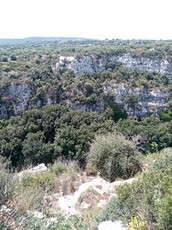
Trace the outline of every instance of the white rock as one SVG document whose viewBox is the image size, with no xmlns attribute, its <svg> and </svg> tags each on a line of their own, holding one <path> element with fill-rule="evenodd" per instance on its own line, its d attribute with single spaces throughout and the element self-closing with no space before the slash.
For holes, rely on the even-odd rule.
<svg viewBox="0 0 172 230">
<path fill-rule="evenodd" d="M 107 204 L 107 201 L 105 200 L 100 200 L 100 201 L 97 205 L 97 207 L 101 208 Z"/>
<path fill-rule="evenodd" d="M 5 205 L 2 205 L 0 211 L 0 213 L 8 213 L 12 210 L 10 209 Z"/>
<path fill-rule="evenodd" d="M 101 178 L 94 178 L 92 181 L 86 182 L 80 185 L 77 191 L 73 194 L 60 197 L 59 196 L 58 204 L 60 209 L 67 215 L 73 215 L 78 213 L 76 209 L 80 196 L 88 190 L 91 189 L 95 191 L 102 196 L 104 196 L 104 194 L 108 194 L 110 195 L 113 191 L 114 193 L 114 186 L 112 183 L 108 182 Z M 86 205 L 89 206 L 91 205 L 89 204 Z M 85 207 L 87 208 L 89 207 Z"/>
<path fill-rule="evenodd" d="M 39 173 L 45 172 L 47 169 L 47 168 L 44 163 L 39 164 L 38 166 L 24 170 L 18 173 L 17 176 L 20 178 L 18 179 L 22 179 L 23 176 L 28 174 Z"/>
<path fill-rule="evenodd" d="M 45 217 L 43 213 L 38 211 L 27 211 L 28 214 L 38 219 L 43 219 Z"/>
<path fill-rule="evenodd" d="M 39 164 L 38 166 L 34 167 L 31 169 L 29 169 L 29 172 L 43 172 L 47 170 L 47 168 L 44 163 Z"/>
<path fill-rule="evenodd" d="M 104 221 L 106 222 L 102 222 L 98 227 L 98 230 L 126 230 L 128 229 L 124 227 L 121 221 L 114 221 L 116 222 L 108 221 Z"/>
<path fill-rule="evenodd" d="M 125 184 L 130 184 L 134 181 L 138 179 L 136 178 L 129 178 L 131 179 L 123 180 L 116 181 L 112 183 L 114 187 L 119 186 Z"/>
<path fill-rule="evenodd" d="M 89 208 L 90 208 L 90 204 L 86 203 L 83 203 L 81 207 L 81 208 L 85 210 Z"/>
</svg>

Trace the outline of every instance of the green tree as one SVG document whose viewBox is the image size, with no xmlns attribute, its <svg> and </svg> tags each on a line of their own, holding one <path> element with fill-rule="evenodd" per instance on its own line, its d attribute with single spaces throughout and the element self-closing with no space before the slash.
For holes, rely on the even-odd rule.
<svg viewBox="0 0 172 230">
<path fill-rule="evenodd" d="M 27 164 L 31 164 L 29 163 L 36 164 L 43 162 L 51 162 L 53 153 L 53 150 L 52 145 L 44 143 L 44 133 L 40 131 L 39 132 L 33 133 L 29 133 L 27 134 L 25 139 L 23 142 L 23 147 L 22 151 L 24 156 L 24 162 Z"/>
</svg>

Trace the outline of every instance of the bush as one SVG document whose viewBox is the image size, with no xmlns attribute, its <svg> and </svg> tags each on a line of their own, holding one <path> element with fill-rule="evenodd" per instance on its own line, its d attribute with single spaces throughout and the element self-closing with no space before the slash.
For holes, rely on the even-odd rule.
<svg viewBox="0 0 172 230">
<path fill-rule="evenodd" d="M 143 164 L 145 164 L 147 169 L 158 169 L 156 170 L 166 168 L 168 166 L 172 165 L 172 148 L 168 147 L 170 148 L 166 148 L 159 152 L 153 153 L 154 154 L 149 154 L 143 157 Z"/>
<path fill-rule="evenodd" d="M 10 174 L 9 166 L 9 162 L 8 162 L 3 158 L 0 155 L 0 206 L 2 205 L 9 200 L 12 195 L 14 187 L 14 179 L 11 173 Z"/>
<path fill-rule="evenodd" d="M 51 167 L 49 168 L 50 172 L 54 173 L 57 176 L 61 175 L 61 174 L 69 172 L 78 168 L 77 163 L 73 161 L 67 161 L 69 162 L 65 161 L 67 162 L 62 161 L 58 160 L 60 161 L 55 161 Z"/>
<path fill-rule="evenodd" d="M 51 191 L 54 187 L 55 183 L 55 174 L 52 173 L 48 171 L 41 173 L 25 174 L 21 180 L 19 184 L 19 186 L 21 186 L 25 188 L 27 187 L 34 188 L 40 188 L 47 191 Z"/>
<path fill-rule="evenodd" d="M 12 60 L 10 61 L 17 61 L 17 57 L 15 55 L 11 55 L 10 59 Z"/>
<path fill-rule="evenodd" d="M 114 134 L 101 135 L 97 136 L 95 140 L 92 144 L 87 158 L 87 169 L 93 168 L 95 170 L 99 171 L 101 176 L 112 181 L 113 181 L 118 177 L 125 179 L 130 177 L 136 174 L 141 168 L 141 166 L 139 160 L 139 154 L 136 149 L 135 145 L 130 141 L 125 139 L 121 134 L 117 134 L 113 133 Z"/>
<path fill-rule="evenodd" d="M 38 209 L 36 210 L 42 211 L 44 208 L 44 196 L 51 193 L 54 189 L 56 184 L 55 175 L 56 174 L 51 173 L 47 170 L 46 172 L 42 173 L 26 173 L 21 176 L 17 182 L 15 186 L 14 193 L 11 200 L 11 204 L 19 214 L 23 214 L 27 213 L 28 210 L 33 210 Z"/>
<path fill-rule="evenodd" d="M 137 216 L 139 217 L 133 217 L 129 223 L 129 230 L 146 230 L 146 226 L 144 221 L 143 221 L 141 217 Z"/>
<path fill-rule="evenodd" d="M 138 225 L 143 227 L 146 226 L 146 229 L 157 230 L 167 230 L 172 229 L 172 208 L 171 210 L 172 202 L 172 166 L 169 166 L 163 169 L 155 171 L 155 170 L 143 173 L 139 178 L 131 184 L 122 185 L 117 188 L 117 198 L 112 199 L 105 209 L 102 212 L 99 218 L 101 220 L 122 220 L 130 223 L 130 227 L 137 222 Z"/>
<path fill-rule="evenodd" d="M 4 56 L 1 58 L 2 63 L 3 62 L 8 62 L 8 57 Z"/>
<path fill-rule="evenodd" d="M 23 226 L 25 230 L 35 229 L 48 230 L 46 229 L 55 230 L 69 230 L 74 229 L 85 230 L 89 228 L 83 223 L 83 222 L 81 218 L 77 216 L 72 216 L 67 219 L 63 215 L 59 214 L 58 213 L 57 221 L 54 222 L 49 220 L 50 219 L 39 219 L 32 216 L 30 216 L 24 219 L 23 224 Z M 21 220 L 17 221 L 20 222 L 21 222 Z M 20 219 L 22 219 L 21 217 Z"/>
<path fill-rule="evenodd" d="M 28 211 L 38 210 L 39 211 L 44 211 L 45 209 L 44 200 L 44 196 L 48 194 L 47 193 L 43 188 L 33 187 L 26 187 L 19 185 L 21 186 L 16 187 L 15 190 L 14 196 L 12 197 L 11 204 L 11 208 L 12 206 L 14 211 L 15 210 L 18 216 L 22 215 L 26 215 Z M 46 208 L 48 208 L 47 206 Z"/>
</svg>

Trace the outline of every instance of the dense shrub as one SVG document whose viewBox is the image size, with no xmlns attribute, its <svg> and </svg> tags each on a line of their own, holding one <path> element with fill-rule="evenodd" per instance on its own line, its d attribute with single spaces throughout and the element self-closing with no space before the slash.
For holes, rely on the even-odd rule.
<svg viewBox="0 0 172 230">
<path fill-rule="evenodd" d="M 46 106 L 39 110 L 36 109 L 24 112 L 19 116 L 4 120 L 0 124 L 1 128 L 0 131 L 0 152 L 3 156 L 11 159 L 12 163 L 15 167 L 22 167 L 23 164 L 31 164 L 36 165 L 43 162 L 46 163 L 51 163 L 59 158 L 67 160 L 75 160 L 80 162 L 80 166 L 84 167 L 85 161 L 85 156 L 96 133 L 105 133 L 114 129 L 114 123 L 112 120 L 108 120 L 100 114 L 76 111 L 73 111 L 64 106 L 57 105 L 55 106 Z"/>
<path fill-rule="evenodd" d="M 10 174 L 9 164 L 5 159 L 0 156 L 0 206 L 2 205 L 10 199 L 14 190 L 14 179 L 11 173 Z"/>
<path fill-rule="evenodd" d="M 113 134 L 102 135 L 96 136 L 96 140 L 92 143 L 87 159 L 87 167 L 89 171 L 91 167 L 95 170 L 95 169 L 100 172 L 100 175 L 111 181 L 115 180 L 118 177 L 122 178 L 126 178 L 130 177 L 134 175 L 139 171 L 141 166 L 139 160 L 139 154 L 136 149 L 135 145 L 131 141 L 127 140 L 120 134 L 113 133 Z"/>
<path fill-rule="evenodd" d="M 50 172 L 54 173 L 57 177 L 58 176 L 64 173 L 68 173 L 67 172 L 69 173 L 74 170 L 77 170 L 78 169 L 77 162 L 71 161 L 66 162 L 59 160 L 57 161 L 56 161 L 52 164 L 50 168 L 49 167 Z"/>
<path fill-rule="evenodd" d="M 163 122 L 159 119 L 156 117 L 150 117 L 148 116 L 141 119 L 130 117 L 128 119 L 120 120 L 117 122 L 118 130 L 124 134 L 127 138 L 131 138 L 138 135 L 140 136 L 140 140 L 137 144 L 141 152 L 145 153 L 150 152 L 154 153 L 154 152 L 158 150 L 158 151 L 163 149 L 167 147 L 172 147 L 172 123 L 171 121 L 167 122 Z"/>
<path fill-rule="evenodd" d="M 147 170 L 150 169 L 154 169 L 159 170 L 171 165 L 172 165 L 172 148 L 166 148 L 159 152 L 154 152 L 156 153 L 145 155 L 147 156 L 142 157 L 142 161 L 145 166 L 144 166 Z"/>
<path fill-rule="evenodd" d="M 10 59 L 12 60 L 10 61 L 17 61 L 17 57 L 15 55 L 11 55 Z"/>
<path fill-rule="evenodd" d="M 27 187 L 32 188 L 40 188 L 44 190 L 48 191 L 53 189 L 55 184 L 55 178 L 53 174 L 47 171 L 48 172 L 33 174 L 25 174 L 19 184 L 19 186 L 21 186 L 25 188 Z"/>
<path fill-rule="evenodd" d="M 172 165 L 157 171 L 150 171 L 143 174 L 135 181 L 131 184 L 121 186 L 117 188 L 117 193 L 118 197 L 111 200 L 107 207 L 103 211 L 99 218 L 101 221 L 109 219 L 113 220 L 120 219 L 127 222 L 133 222 L 133 218 L 135 218 L 141 222 L 143 226 L 146 225 L 146 229 L 157 230 L 167 230 L 172 229 L 172 212 L 171 208 L 172 202 L 172 176 L 171 178 L 172 170 Z"/>
<path fill-rule="evenodd" d="M 32 216 L 28 216 L 27 218 L 23 217 L 23 219 L 21 216 L 17 222 L 19 223 L 23 222 L 23 226 L 25 230 L 35 229 L 48 230 L 46 229 L 53 230 L 69 230 L 74 229 L 83 230 L 87 230 L 88 228 L 89 227 L 85 224 L 83 222 L 82 218 L 75 216 L 69 217 L 67 220 L 63 215 L 59 213 L 56 219 L 58 220 L 54 221 L 54 222 L 48 219 L 39 219 Z"/>
</svg>

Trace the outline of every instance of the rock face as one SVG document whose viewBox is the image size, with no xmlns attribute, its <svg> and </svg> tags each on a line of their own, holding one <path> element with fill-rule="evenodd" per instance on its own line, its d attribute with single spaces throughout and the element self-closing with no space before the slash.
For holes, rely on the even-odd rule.
<svg viewBox="0 0 172 230">
<path fill-rule="evenodd" d="M 58 61 L 56 64 L 56 69 L 66 70 L 70 70 L 74 72 L 76 75 L 81 73 L 92 74 L 96 72 L 99 72 L 105 69 L 107 62 L 104 58 L 99 58 L 93 55 L 89 55 L 89 56 L 76 57 L 72 56 L 60 56 Z"/>
<path fill-rule="evenodd" d="M 151 90 L 146 87 L 135 87 L 131 88 L 123 84 L 108 84 L 104 85 L 103 90 L 105 93 L 109 93 L 114 96 L 114 100 L 115 102 L 123 105 L 128 114 L 138 116 L 143 116 L 147 114 L 151 114 L 156 116 L 158 113 L 160 111 L 168 106 L 168 101 L 170 97 L 170 93 L 165 89 L 163 88 L 159 88 L 153 89 Z"/>
<path fill-rule="evenodd" d="M 52 91 L 49 87 L 41 94 L 37 92 L 37 86 L 30 82 L 11 83 L 0 88 L 0 118 L 16 115 L 20 112 L 28 109 L 29 108 L 40 108 L 44 105 L 62 103 L 70 106 L 74 109 L 84 111 L 90 111 L 103 112 L 106 105 L 106 99 L 100 98 L 93 103 L 81 103 L 78 101 L 72 99 L 72 94 L 76 89 L 76 85 L 71 86 L 70 93 L 63 86 L 63 78 L 60 83 L 62 85 L 60 90 L 55 85 Z M 146 71 L 161 74 L 165 74 L 172 83 L 172 62 L 161 59 L 153 59 L 146 57 L 135 57 L 130 54 L 122 54 L 118 55 L 110 54 L 86 54 L 88 55 L 77 57 L 79 56 L 60 56 L 56 65 L 55 71 L 59 70 L 64 71 L 72 71 L 77 76 L 82 73 L 91 75 L 106 70 L 112 71 L 111 66 L 119 63 L 127 68 L 136 69 L 140 71 Z M 170 92 L 164 87 L 160 87 L 152 89 L 148 89 L 147 87 L 133 87 L 123 83 L 114 84 L 112 81 L 108 80 L 100 85 L 101 89 L 104 95 L 108 94 L 112 96 L 114 103 L 119 103 L 124 107 L 128 114 L 141 117 L 147 114 L 156 115 L 164 108 L 168 107 L 168 102 L 170 98 Z M 83 92 L 80 92 L 77 96 L 82 96 Z"/>
<path fill-rule="evenodd" d="M 117 62 L 122 64 L 124 66 L 130 68 L 136 69 L 142 71 L 155 72 L 153 73 L 163 74 L 167 75 L 170 81 L 172 81 L 172 62 L 165 60 L 156 58 L 152 59 L 147 57 L 133 57 L 131 54 L 127 53 L 128 54 L 114 55 L 87 55 L 79 57 L 75 56 L 60 56 L 59 59 L 56 64 L 56 69 L 64 70 L 68 70 L 73 71 L 75 75 L 83 73 L 88 74 L 92 74 L 96 72 L 100 72 L 108 68 L 108 64 Z"/>
<path fill-rule="evenodd" d="M 30 83 L 25 83 L 18 83 L 14 84 L 12 83 L 9 85 L 2 87 L 0 93 L 0 118 L 5 117 L 11 115 L 16 115 L 21 111 L 23 111 L 27 109 L 28 107 L 29 101 L 34 93 L 34 86 Z"/>
<path fill-rule="evenodd" d="M 65 71 L 66 70 L 71 70 L 76 76 L 82 73 L 87 74 L 93 74 L 97 72 L 101 72 L 109 68 L 110 64 L 121 63 L 125 68 L 135 69 L 139 71 L 146 71 L 154 73 L 163 74 L 167 76 L 170 82 L 172 82 L 172 62 L 165 60 L 156 58 L 152 59 L 147 57 L 135 57 L 128 53 L 129 54 L 113 55 L 108 54 L 100 55 L 93 54 L 79 57 L 75 56 L 60 56 L 58 61 L 56 64 L 56 69 Z M 162 87 L 153 89 L 149 89 L 146 87 L 130 87 L 126 85 L 122 84 L 114 84 L 110 82 L 103 85 L 103 92 L 108 93 L 112 95 L 115 103 L 118 103 L 123 105 L 129 115 L 139 116 L 143 116 L 147 114 L 156 115 L 160 111 L 168 106 L 168 101 L 170 97 L 170 93 L 166 89 Z M 76 109 L 79 109 L 85 111 L 97 111 L 99 112 L 104 110 L 104 102 L 100 100 L 100 102 L 90 108 L 90 105 L 84 105 L 78 104 L 72 106 Z"/>
</svg>

